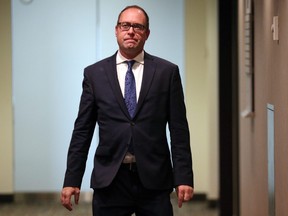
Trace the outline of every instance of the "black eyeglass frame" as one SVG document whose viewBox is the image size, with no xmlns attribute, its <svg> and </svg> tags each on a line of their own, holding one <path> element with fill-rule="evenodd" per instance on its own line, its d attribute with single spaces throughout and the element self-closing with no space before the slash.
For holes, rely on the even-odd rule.
<svg viewBox="0 0 288 216">
<path fill-rule="evenodd" d="M 135 32 L 143 32 L 147 29 L 146 26 L 145 26 L 141 24 L 136 23 L 124 22 L 118 22 L 117 24 L 120 28 L 123 31 L 127 31 L 132 27 Z"/>
</svg>

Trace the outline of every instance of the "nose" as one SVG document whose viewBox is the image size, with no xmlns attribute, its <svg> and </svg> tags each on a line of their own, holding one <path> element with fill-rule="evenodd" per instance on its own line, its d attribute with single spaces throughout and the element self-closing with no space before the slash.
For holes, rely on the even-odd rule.
<svg viewBox="0 0 288 216">
<path fill-rule="evenodd" d="M 131 25 L 129 29 L 128 28 L 128 33 L 135 33 L 134 29 Z"/>
</svg>

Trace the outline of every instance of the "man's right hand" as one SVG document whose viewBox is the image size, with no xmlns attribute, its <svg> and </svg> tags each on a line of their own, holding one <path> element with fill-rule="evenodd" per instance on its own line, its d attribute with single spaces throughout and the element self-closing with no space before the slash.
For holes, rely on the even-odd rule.
<svg viewBox="0 0 288 216">
<path fill-rule="evenodd" d="M 71 198 L 74 194 L 74 200 L 75 204 L 78 204 L 80 195 L 80 189 L 77 187 L 65 187 L 62 189 L 61 196 L 61 202 L 64 207 L 70 211 L 72 211 L 73 210 L 71 200 Z"/>
</svg>

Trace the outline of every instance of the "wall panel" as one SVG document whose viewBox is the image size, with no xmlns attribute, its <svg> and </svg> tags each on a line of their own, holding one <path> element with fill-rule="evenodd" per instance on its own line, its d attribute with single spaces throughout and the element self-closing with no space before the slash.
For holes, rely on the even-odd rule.
<svg viewBox="0 0 288 216">
<path fill-rule="evenodd" d="M 288 171 L 287 167 L 288 161 L 287 155 L 288 149 L 288 139 L 287 135 L 288 125 L 288 91 L 287 54 L 288 44 L 286 39 L 288 36 L 288 29 L 285 21 L 288 17 L 287 8 L 287 1 L 268 1 L 254 0 L 254 6 L 255 36 L 254 40 L 255 46 L 255 79 L 254 83 L 255 89 L 255 116 L 252 118 L 241 118 L 240 127 L 240 175 L 241 215 L 245 216 L 264 215 L 269 215 L 268 204 L 268 158 L 269 152 L 267 146 L 267 125 L 268 121 L 266 108 L 268 104 L 274 104 L 274 161 L 275 165 L 274 169 L 275 181 L 275 215 L 286 215 L 288 211 L 288 207 L 286 202 L 288 191 Z M 239 1 L 240 9 L 240 24 L 241 28 L 239 45 L 240 45 L 240 69 L 240 109 L 244 110 L 245 100 L 245 87 L 244 70 L 243 65 L 245 60 L 243 47 L 243 28 L 245 1 Z M 273 40 L 273 35 L 271 29 L 272 22 L 274 16 L 279 16 L 279 41 Z"/>
</svg>

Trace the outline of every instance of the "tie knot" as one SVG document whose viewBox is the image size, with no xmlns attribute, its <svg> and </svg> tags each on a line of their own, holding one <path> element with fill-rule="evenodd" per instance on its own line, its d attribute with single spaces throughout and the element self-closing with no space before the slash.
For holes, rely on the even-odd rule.
<svg viewBox="0 0 288 216">
<path fill-rule="evenodd" d="M 129 60 L 131 61 L 126 61 L 128 65 L 128 69 L 131 69 L 133 66 L 135 62 L 135 60 Z"/>
</svg>

